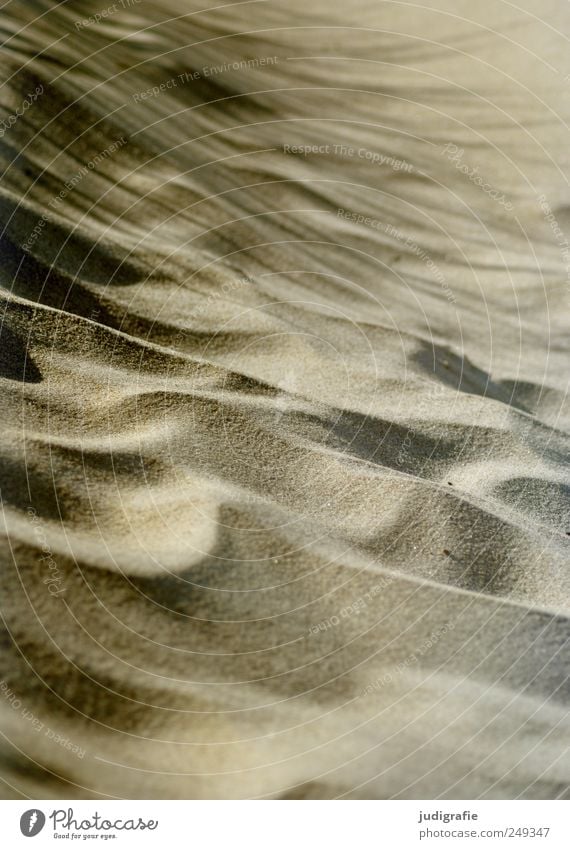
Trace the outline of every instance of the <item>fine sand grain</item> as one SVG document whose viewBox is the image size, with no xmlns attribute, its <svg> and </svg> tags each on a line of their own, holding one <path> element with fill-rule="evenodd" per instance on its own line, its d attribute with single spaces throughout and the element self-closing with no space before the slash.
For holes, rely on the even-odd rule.
<svg viewBox="0 0 570 849">
<path fill-rule="evenodd" d="M 0 333 L 2 547 L 1 775 L 6 798 L 565 798 L 570 780 L 567 670 L 570 600 L 569 429 L 568 376 L 570 282 L 569 207 L 570 17 L 566 3 L 441 0 L 420 3 L 251 0 L 223 5 L 174 0 L 115 3 L 10 0 L 2 7 Z"/>
</svg>

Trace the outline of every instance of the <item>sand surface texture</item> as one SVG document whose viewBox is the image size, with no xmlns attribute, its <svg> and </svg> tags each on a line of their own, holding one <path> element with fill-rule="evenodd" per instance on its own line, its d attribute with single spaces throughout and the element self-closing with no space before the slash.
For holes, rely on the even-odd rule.
<svg viewBox="0 0 570 849">
<path fill-rule="evenodd" d="M 3 794 L 9 798 L 553 798 L 566 796 L 570 779 L 567 669 L 570 598 L 568 449 L 569 247 L 570 14 L 565 2 L 309 2 L 264 0 L 202 6 L 194 0 L 71 2 L 9 0 L 1 10 L 1 354 L 2 634 L 0 712 Z"/>
</svg>

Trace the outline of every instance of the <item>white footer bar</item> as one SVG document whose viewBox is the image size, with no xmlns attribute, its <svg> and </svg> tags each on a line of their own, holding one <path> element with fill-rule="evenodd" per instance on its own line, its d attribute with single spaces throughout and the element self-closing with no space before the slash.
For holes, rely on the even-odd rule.
<svg viewBox="0 0 570 849">
<path fill-rule="evenodd" d="M 173 849 L 197 846 L 215 849 L 242 845 L 248 849 L 351 849 L 361 843 L 373 849 L 421 847 L 525 847 L 559 849 L 570 847 L 569 822 L 569 801 L 462 801 L 438 802 L 424 801 L 153 801 L 52 801 L 0 801 L 1 844 L 8 847 L 82 844 L 118 847 L 161 847 Z"/>
</svg>

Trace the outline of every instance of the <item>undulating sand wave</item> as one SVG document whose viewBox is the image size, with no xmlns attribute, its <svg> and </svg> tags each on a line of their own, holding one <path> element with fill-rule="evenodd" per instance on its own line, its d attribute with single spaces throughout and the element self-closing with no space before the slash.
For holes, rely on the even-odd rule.
<svg viewBox="0 0 570 849">
<path fill-rule="evenodd" d="M 0 244 L 1 352 L 2 638 L 0 710 L 3 793 L 8 797 L 555 798 L 568 794 L 567 667 L 570 600 L 568 329 L 570 282 L 568 155 L 570 20 L 565 3 L 440 0 L 421 4 L 259 0 L 202 6 L 192 0 L 119 0 L 115 4 L 10 0 L 2 8 Z"/>
</svg>

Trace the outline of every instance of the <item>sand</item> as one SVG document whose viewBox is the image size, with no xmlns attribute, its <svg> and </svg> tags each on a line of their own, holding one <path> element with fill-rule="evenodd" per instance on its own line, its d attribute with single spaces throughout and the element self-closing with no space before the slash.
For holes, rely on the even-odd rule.
<svg viewBox="0 0 570 849">
<path fill-rule="evenodd" d="M 0 677 L 1 777 L 4 798 L 563 798 L 568 792 L 567 640 L 569 631 L 568 336 L 570 293 L 568 154 L 570 17 L 563 3 L 452 2 L 311 4 L 270 0 L 208 5 L 172 0 L 97 5 L 23 0 L 3 7 L 1 182 L 2 649 Z"/>
</svg>

